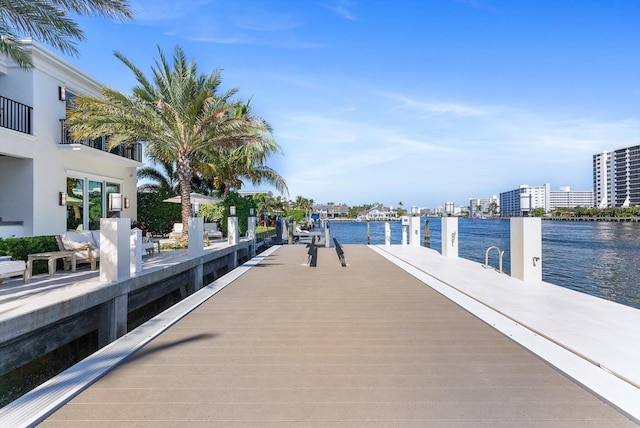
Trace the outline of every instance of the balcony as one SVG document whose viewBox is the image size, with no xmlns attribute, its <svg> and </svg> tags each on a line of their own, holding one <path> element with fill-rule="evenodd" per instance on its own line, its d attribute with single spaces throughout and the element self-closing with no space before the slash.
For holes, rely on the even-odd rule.
<svg viewBox="0 0 640 428">
<path fill-rule="evenodd" d="M 71 138 L 64 119 L 60 119 L 61 129 L 61 144 L 66 145 L 80 145 L 116 155 L 131 160 L 138 162 L 142 162 L 142 146 L 140 142 L 130 147 L 125 147 L 119 146 L 109 150 L 107 148 L 108 136 L 103 136 L 99 138 L 95 139 L 84 138 L 78 141 L 71 140 Z"/>
<path fill-rule="evenodd" d="M 2 96 L 0 96 L 0 127 L 27 134 L 32 134 L 32 107 L 26 105 Z"/>
</svg>

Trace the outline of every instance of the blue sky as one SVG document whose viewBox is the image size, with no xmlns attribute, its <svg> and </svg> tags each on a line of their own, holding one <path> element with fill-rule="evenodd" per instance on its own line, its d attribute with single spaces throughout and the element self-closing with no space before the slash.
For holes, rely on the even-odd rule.
<svg viewBox="0 0 640 428">
<path fill-rule="evenodd" d="M 80 18 L 87 40 L 79 44 L 80 56 L 69 61 L 108 86 L 128 93 L 135 83 L 131 72 L 112 55 L 117 50 L 148 74 L 159 47 L 169 56 L 179 44 L 203 73 L 222 68 L 224 88 L 238 88 L 241 99 L 253 98 L 253 112 L 269 121 L 285 154 L 267 162 L 286 178 L 292 199 L 299 194 L 320 203 L 332 202 L 353 205 L 378 202 L 390 205 L 436 207 L 448 201 L 466 205 L 471 197 L 488 197 L 520 186 L 550 183 L 552 190 L 567 184 L 576 190 L 592 189 L 592 153 L 640 141 L 640 1 L 630 0 L 215 0 L 131 0 L 138 18 L 130 24 L 95 18 Z"/>
</svg>

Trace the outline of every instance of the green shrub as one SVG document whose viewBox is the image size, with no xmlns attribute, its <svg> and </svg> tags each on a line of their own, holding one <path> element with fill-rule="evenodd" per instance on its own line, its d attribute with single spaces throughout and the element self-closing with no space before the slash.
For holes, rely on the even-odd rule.
<svg viewBox="0 0 640 428">
<path fill-rule="evenodd" d="M 224 216 L 221 221 L 220 228 L 223 232 L 225 236 L 228 236 L 228 221 L 227 221 L 230 212 L 229 207 L 234 206 L 236 207 L 236 217 L 238 217 L 238 227 L 240 236 L 244 236 L 248 228 L 248 220 L 250 208 L 253 208 L 255 213 L 256 206 L 252 197 L 244 197 L 234 192 L 230 192 L 224 201 L 220 203 L 224 208 Z"/>
<path fill-rule="evenodd" d="M 54 236 L 38 236 L 34 237 L 12 238 L 0 239 L 0 255 L 7 255 L 11 256 L 13 260 L 20 260 L 27 261 L 28 255 L 45 252 L 58 251 L 58 247 Z M 33 264 L 33 274 L 43 273 L 48 271 L 47 260 L 36 260 Z"/>
<path fill-rule="evenodd" d="M 176 193 L 163 189 L 153 192 L 139 192 L 137 195 L 137 201 L 138 205 L 137 212 L 138 217 L 137 220 L 145 225 L 147 234 L 158 235 L 165 235 L 171 232 L 174 223 L 181 223 L 181 204 L 164 202 L 165 199 L 175 196 Z"/>
</svg>

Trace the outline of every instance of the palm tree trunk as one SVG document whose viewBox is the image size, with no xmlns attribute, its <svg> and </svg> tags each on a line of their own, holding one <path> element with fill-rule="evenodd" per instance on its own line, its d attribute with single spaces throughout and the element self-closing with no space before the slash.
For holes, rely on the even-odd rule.
<svg viewBox="0 0 640 428">
<path fill-rule="evenodd" d="M 183 240 L 186 240 L 188 233 L 188 223 L 191 216 L 191 203 L 190 199 L 191 187 L 192 167 L 188 157 L 184 156 L 179 156 L 176 161 L 176 167 L 180 184 L 181 204 L 181 212 L 183 228 L 182 235 Z"/>
</svg>

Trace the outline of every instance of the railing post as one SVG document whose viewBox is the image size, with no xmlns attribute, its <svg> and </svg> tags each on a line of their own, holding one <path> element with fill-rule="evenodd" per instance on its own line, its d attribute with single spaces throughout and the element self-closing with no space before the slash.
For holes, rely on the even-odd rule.
<svg viewBox="0 0 640 428">
<path fill-rule="evenodd" d="M 188 255 L 191 257 L 196 257 L 201 256 L 204 252 L 204 219 L 201 217 L 191 217 L 188 221 Z"/>
<path fill-rule="evenodd" d="M 391 231 L 390 224 L 389 222 L 385 222 L 385 244 L 386 246 L 390 246 L 391 244 Z"/>
<path fill-rule="evenodd" d="M 113 282 L 122 281 L 130 278 L 131 236 L 131 219 L 127 218 L 102 218 L 100 221 L 100 282 Z"/>
<path fill-rule="evenodd" d="M 441 235 L 441 248 L 443 256 L 452 257 L 458 257 L 458 217 L 442 217 Z"/>
<path fill-rule="evenodd" d="M 256 253 L 256 217 L 252 216 L 248 217 L 248 224 L 247 237 L 251 240 L 250 247 L 250 252 L 251 258 L 255 257 Z"/>
<path fill-rule="evenodd" d="M 409 217 L 409 246 L 420 246 L 420 217 Z"/>
<path fill-rule="evenodd" d="M 510 220 L 510 238 L 511 260 L 511 276 L 524 281 L 537 282 L 542 281 L 542 249 L 541 218 L 537 217 L 512 217 Z"/>
</svg>

